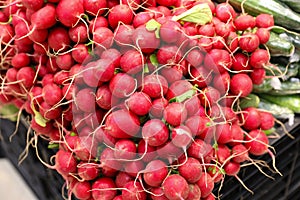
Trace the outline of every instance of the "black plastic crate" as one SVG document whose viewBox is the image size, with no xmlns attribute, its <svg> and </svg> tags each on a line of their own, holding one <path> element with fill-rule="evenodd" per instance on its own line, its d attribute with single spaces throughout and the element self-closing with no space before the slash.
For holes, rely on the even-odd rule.
<svg viewBox="0 0 300 200">
<path fill-rule="evenodd" d="M 276 149 L 276 166 L 283 176 L 271 172 L 265 169 L 263 170 L 274 178 L 273 180 L 265 176 L 254 166 L 249 166 L 242 169 L 238 175 L 248 188 L 252 190 L 255 193 L 253 195 L 249 192 L 233 177 L 227 177 L 224 182 L 220 194 L 222 200 L 288 200 L 300 199 L 300 119 L 299 116 L 295 119 L 295 123 L 292 127 L 288 127 L 288 131 L 296 138 L 294 140 L 284 134 L 282 128 L 278 128 L 276 132 L 280 133 L 281 137 L 270 141 L 270 144 Z M 257 159 L 265 160 L 271 167 L 272 161 L 269 155 L 265 155 Z M 217 184 L 213 193 L 218 194 L 217 188 L 220 186 Z"/>
<path fill-rule="evenodd" d="M 37 158 L 34 147 L 29 148 L 28 154 L 25 160 L 19 164 L 19 156 L 24 150 L 26 146 L 26 141 L 27 129 L 24 124 L 20 123 L 17 133 L 10 142 L 9 138 L 15 129 L 16 124 L 8 120 L 0 119 L 0 135 L 1 137 L 0 150 L 2 157 L 5 157 L 9 159 L 23 177 L 27 184 L 32 190 L 35 194 L 38 199 L 45 200 L 62 200 L 62 187 L 64 182 L 61 176 L 54 170 L 49 169 L 42 164 Z M 49 162 L 49 157 L 54 154 L 54 151 L 47 148 L 47 142 L 40 139 L 39 141 L 38 148 L 39 154 L 42 159 Z"/>
</svg>

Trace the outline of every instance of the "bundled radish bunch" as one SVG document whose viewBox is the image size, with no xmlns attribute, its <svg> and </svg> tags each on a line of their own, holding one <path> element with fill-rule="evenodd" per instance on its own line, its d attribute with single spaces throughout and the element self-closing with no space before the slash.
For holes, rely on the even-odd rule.
<svg viewBox="0 0 300 200">
<path fill-rule="evenodd" d="M 216 199 L 212 192 L 214 184 L 223 180 L 225 175 L 237 177 L 242 162 L 251 162 L 259 167 L 250 155 L 258 156 L 269 152 L 268 138 L 264 132 L 274 126 L 273 116 L 250 105 L 246 108 L 240 106 L 240 101 L 245 100 L 252 91 L 253 85 L 262 83 L 265 77 L 265 66 L 269 63 L 270 55 L 263 45 L 270 39 L 269 29 L 274 23 L 272 16 L 265 14 L 254 17 L 244 13 L 238 13 L 227 3 L 216 4 L 208 0 L 150 0 L 146 1 L 134 0 L 130 1 L 102 0 L 50 0 L 46 3 L 42 0 L 25 0 L 17 1 L 9 0 L 1 3 L 2 10 L 0 14 L 1 48 L 1 72 L 2 84 L 0 96 L 1 102 L 12 102 L 32 116 L 30 123 L 36 138 L 40 137 L 48 139 L 50 143 L 59 145 L 54 166 L 46 165 L 58 171 L 66 181 L 69 199 L 73 195 L 78 199 L 105 199 L 110 200 L 157 199 Z"/>
</svg>

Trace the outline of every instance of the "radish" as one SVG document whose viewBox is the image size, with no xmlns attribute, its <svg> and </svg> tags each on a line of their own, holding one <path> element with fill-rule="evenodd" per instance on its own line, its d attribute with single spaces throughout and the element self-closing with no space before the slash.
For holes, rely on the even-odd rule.
<svg viewBox="0 0 300 200">
<path fill-rule="evenodd" d="M 75 97 L 75 105 L 79 107 L 78 108 L 84 112 L 89 112 L 89 113 L 95 110 L 95 95 L 93 90 L 89 88 L 84 88 L 77 93 Z"/>
<path fill-rule="evenodd" d="M 98 17 L 103 14 L 106 10 L 107 6 L 107 1 L 98 0 L 94 1 L 96 0 L 83 0 L 83 2 L 84 10 L 89 14 L 93 16 L 98 16 Z"/>
<path fill-rule="evenodd" d="M 171 64 L 175 64 L 179 62 L 182 56 L 181 57 L 181 53 L 177 46 L 173 45 L 165 45 L 161 47 L 160 47 L 157 53 L 157 59 L 158 63 L 162 65 Z"/>
<path fill-rule="evenodd" d="M 136 155 L 136 145 L 132 140 L 126 139 L 119 139 L 115 144 L 114 157 L 117 159 L 122 159 L 129 160 L 133 159 Z"/>
<path fill-rule="evenodd" d="M 248 29 L 252 29 L 254 28 L 256 24 L 256 19 L 252 16 L 247 14 L 243 14 L 234 19 L 234 25 L 236 30 L 240 31 L 244 31 Z"/>
<path fill-rule="evenodd" d="M 217 162 L 221 164 L 225 163 L 225 160 L 227 163 L 229 156 L 230 158 L 231 153 L 229 147 L 226 145 L 222 144 L 218 144 L 217 148 L 215 153 L 216 153 Z"/>
<path fill-rule="evenodd" d="M 252 91 L 253 87 L 253 84 L 251 78 L 246 74 L 236 74 L 231 77 L 230 86 L 230 90 L 233 95 L 237 95 L 240 97 L 245 97 L 249 95 Z"/>
<path fill-rule="evenodd" d="M 167 80 L 162 76 L 153 74 L 152 76 L 151 74 L 146 76 L 145 75 L 142 85 L 142 89 L 140 90 L 150 96 L 152 98 L 157 98 L 162 97 L 167 93 L 168 89 L 168 85 Z"/>
<path fill-rule="evenodd" d="M 194 49 L 190 51 L 187 55 L 186 59 L 193 67 L 197 67 L 201 66 L 202 63 L 204 59 L 204 55 L 203 54 L 200 50 L 196 49 Z"/>
<path fill-rule="evenodd" d="M 109 28 L 105 27 L 99 27 L 93 31 L 93 39 L 96 45 L 102 48 L 107 49 L 111 47 L 113 43 L 113 39 L 114 35 L 112 31 Z"/>
<path fill-rule="evenodd" d="M 32 14 L 30 19 L 32 26 L 33 29 L 48 29 L 56 24 L 56 11 L 55 7 L 51 4 L 48 4 L 46 5 Z"/>
<path fill-rule="evenodd" d="M 201 164 L 197 159 L 190 157 L 188 157 L 186 161 L 180 163 L 183 164 L 178 167 L 179 174 L 183 177 L 190 183 L 194 183 L 198 181 L 202 175 L 202 168 Z"/>
<path fill-rule="evenodd" d="M 88 181 L 93 180 L 97 178 L 99 174 L 99 171 L 96 165 L 93 164 L 95 163 L 92 163 L 80 162 L 77 167 L 77 172 L 80 177 L 84 180 Z"/>
<path fill-rule="evenodd" d="M 111 108 L 112 100 L 112 94 L 110 90 L 109 91 L 109 86 L 106 84 L 99 86 L 96 93 L 96 102 L 99 107 L 103 109 L 108 110 Z"/>
<path fill-rule="evenodd" d="M 79 45 L 75 45 L 73 51 L 72 50 L 71 55 L 74 61 L 76 61 L 78 63 L 83 63 L 88 57 L 89 56 L 88 49 L 86 46 L 87 45 L 81 44 L 77 44 Z"/>
<path fill-rule="evenodd" d="M 226 123 L 227 124 L 220 124 L 216 126 L 216 139 L 219 145 L 220 144 L 225 144 L 231 142 L 233 139 L 231 128 L 231 126 L 230 125 Z"/>
<path fill-rule="evenodd" d="M 236 16 L 237 15 L 235 11 L 232 6 L 228 3 L 221 3 L 216 6 L 216 17 L 222 21 L 222 22 L 227 23 L 228 21 L 232 21 Z"/>
<path fill-rule="evenodd" d="M 239 41 L 239 45 L 241 49 L 249 53 L 250 53 L 254 51 L 258 48 L 260 43 L 259 38 L 256 34 L 252 33 L 244 33 L 241 37 Z"/>
<path fill-rule="evenodd" d="M 162 145 L 168 140 L 169 136 L 169 132 L 167 127 L 166 126 L 161 120 L 157 119 L 150 119 L 152 120 L 147 121 L 142 128 L 142 132 L 143 138 L 144 139 L 146 143 L 145 145 L 158 146 Z"/>
<path fill-rule="evenodd" d="M 190 117 L 185 121 L 185 125 L 190 129 L 193 136 L 200 136 L 203 132 L 207 131 L 208 127 L 207 128 L 207 123 L 211 122 L 210 121 L 209 119 L 204 117 L 195 115 L 195 116 Z"/>
<path fill-rule="evenodd" d="M 270 31 L 266 28 L 258 28 L 256 32 L 255 33 L 258 37 L 261 44 L 264 44 L 268 42 L 270 38 Z"/>
<path fill-rule="evenodd" d="M 240 170 L 240 164 L 235 162 L 230 161 L 228 162 L 224 165 L 224 170 L 226 174 L 226 175 L 231 176 L 236 176 Z"/>
<path fill-rule="evenodd" d="M 230 85 L 230 74 L 227 72 L 225 72 L 219 75 L 216 75 L 213 80 L 213 87 L 219 91 L 221 95 L 223 95 L 227 93 L 229 89 Z"/>
<path fill-rule="evenodd" d="M 250 59 L 250 63 L 253 68 L 262 68 L 267 64 L 268 64 L 270 59 L 270 55 L 267 50 L 262 49 L 258 49 L 256 50 L 251 54 Z"/>
<path fill-rule="evenodd" d="M 105 148 L 101 153 L 100 159 L 101 163 L 101 173 L 105 176 L 111 177 L 115 177 L 119 170 L 123 167 L 121 164 L 121 162 L 117 161 L 114 156 L 114 150 L 113 150 L 110 148 Z"/>
<path fill-rule="evenodd" d="M 193 86 L 189 81 L 185 80 L 178 80 L 171 84 L 168 91 L 167 92 L 166 96 L 168 100 L 172 99 L 173 98 L 181 95 L 188 91 L 193 90 Z"/>
<path fill-rule="evenodd" d="M 114 34 L 114 39 L 116 43 L 117 44 L 121 47 L 123 47 L 125 45 L 129 45 L 133 43 L 133 33 L 134 29 L 133 26 L 129 25 L 125 25 L 121 24 L 115 29 Z"/>
<path fill-rule="evenodd" d="M 235 31 L 231 31 L 226 39 L 226 44 L 231 51 L 234 52 L 238 49 L 239 45 L 239 38 L 236 32 Z"/>
<path fill-rule="evenodd" d="M 172 174 L 166 178 L 162 184 L 163 191 L 166 197 L 171 200 L 178 200 L 185 199 L 188 197 L 189 191 L 189 187 L 187 181 L 181 176 L 177 174 Z"/>
<path fill-rule="evenodd" d="M 208 69 L 212 70 L 217 73 L 223 73 L 227 70 L 231 68 L 232 62 L 232 60 L 228 51 L 221 49 L 213 49 L 205 55 L 204 66 Z"/>
<path fill-rule="evenodd" d="M 192 96 L 192 97 L 188 99 L 183 102 L 185 107 L 186 108 L 188 117 L 193 116 L 199 114 L 199 116 L 204 109 L 201 105 L 199 98 L 196 96 Z"/>
<path fill-rule="evenodd" d="M 187 199 L 192 200 L 199 200 L 201 197 L 201 191 L 198 185 L 196 184 L 189 184 L 189 194 Z"/>
<path fill-rule="evenodd" d="M 205 197 L 209 196 L 212 191 L 214 187 L 214 183 L 212 178 L 208 173 L 204 172 L 201 177 L 199 181 L 196 183 L 199 187 L 201 192 L 201 198 L 205 198 Z"/>
<path fill-rule="evenodd" d="M 18 53 L 20 54 L 15 54 L 12 59 L 11 64 L 11 65 L 17 69 L 19 69 L 23 67 L 28 66 L 30 62 L 30 60 L 29 56 L 25 53 Z"/>
<path fill-rule="evenodd" d="M 40 104 L 39 111 L 44 118 L 47 119 L 57 119 L 60 115 L 61 117 L 62 112 L 62 108 L 61 107 L 51 108 L 53 107 L 49 105 L 45 102 L 43 102 Z"/>
<path fill-rule="evenodd" d="M 206 200 L 215 200 L 215 197 L 212 193 L 207 196 L 207 197 L 201 199 Z"/>
<path fill-rule="evenodd" d="M 216 89 L 213 87 L 209 86 L 203 89 L 202 88 L 202 93 L 200 93 L 199 98 L 201 102 L 201 106 L 202 104 L 205 108 L 209 107 L 210 108 L 220 100 L 221 93 Z M 225 92 L 220 91 L 223 93 Z"/>
<path fill-rule="evenodd" d="M 103 178 L 98 178 L 92 185 L 92 197 L 95 199 L 100 199 L 111 200 L 117 195 L 117 191 L 115 190 L 116 186 L 114 180 L 110 178 L 106 177 L 101 177 Z"/>
<path fill-rule="evenodd" d="M 152 105 L 150 97 L 146 94 L 142 92 L 136 92 L 130 96 L 127 102 L 128 107 L 131 111 L 137 115 L 146 115 L 149 111 Z"/>
<path fill-rule="evenodd" d="M 30 127 L 39 135 L 39 134 L 48 135 L 49 135 L 54 128 L 52 123 L 51 122 L 47 122 L 45 126 L 42 126 L 38 124 L 34 118 L 31 121 Z"/>
<path fill-rule="evenodd" d="M 200 162 L 202 162 L 204 157 L 206 157 L 212 150 L 212 146 L 201 139 L 196 138 L 192 144 L 189 147 L 187 152 L 190 157 L 193 157 L 197 159 L 200 159 Z"/>
<path fill-rule="evenodd" d="M 175 0 L 156 0 L 156 4 L 157 3 L 162 6 L 170 7 L 171 6 L 175 6 L 177 1 Z"/>
<path fill-rule="evenodd" d="M 171 133 L 172 143 L 176 146 L 184 149 L 185 151 L 187 147 L 188 147 L 192 140 L 192 135 L 190 130 L 187 126 L 181 125 L 176 127 L 171 131 Z"/>
<path fill-rule="evenodd" d="M 272 15 L 263 13 L 264 14 L 258 14 L 260 15 L 256 16 L 256 26 L 260 28 L 269 28 L 273 26 L 274 26 L 274 19 Z"/>
<path fill-rule="evenodd" d="M 192 67 L 190 70 L 190 74 L 192 81 L 193 84 L 198 86 L 200 88 L 204 88 L 210 84 L 212 80 L 212 73 L 210 73 L 210 70 L 202 66 L 196 68 Z"/>
<path fill-rule="evenodd" d="M 187 118 L 187 111 L 183 104 L 178 102 L 172 102 L 174 103 L 169 103 L 166 107 L 164 111 L 163 116 L 166 121 L 166 122 L 175 127 L 180 125 L 181 123 L 182 125 Z"/>
<path fill-rule="evenodd" d="M 110 11 L 108 15 L 108 21 L 110 26 L 114 29 L 117 27 L 120 22 L 121 22 L 124 24 L 131 24 L 133 19 L 133 15 L 132 11 L 128 5 L 124 4 L 120 4 L 113 7 Z"/>
<path fill-rule="evenodd" d="M 207 24 L 206 24 L 199 27 L 198 34 L 200 35 L 212 37 L 215 35 L 215 29 L 213 24 L 211 23 Z"/>
<path fill-rule="evenodd" d="M 125 170 L 130 176 L 134 178 L 139 177 L 137 176 L 141 173 L 140 172 L 144 170 L 145 166 L 144 162 L 140 160 L 135 160 L 133 161 L 126 161 L 124 164 L 124 172 Z"/>
<path fill-rule="evenodd" d="M 67 27 L 71 27 L 74 26 L 79 19 L 81 14 L 85 13 L 84 12 L 83 0 L 75 0 L 71 2 L 70 2 L 67 0 L 60 0 L 56 8 L 56 14 L 58 19 L 63 25 Z"/>
<path fill-rule="evenodd" d="M 142 186 L 140 182 L 130 181 L 124 185 L 125 186 L 123 187 L 127 189 L 122 190 L 122 199 L 131 200 L 146 200 L 147 196 L 147 195 Z"/>
<path fill-rule="evenodd" d="M 78 23 L 77 25 L 69 29 L 68 32 L 70 38 L 73 42 L 78 43 L 83 43 L 87 41 L 88 37 L 88 32 L 87 28 L 84 23 Z"/>
<path fill-rule="evenodd" d="M 138 14 L 137 12 L 135 16 L 134 16 L 132 24 L 134 28 L 136 28 L 147 23 L 151 18 L 152 20 L 153 15 L 149 12 L 139 12 Z"/>
<path fill-rule="evenodd" d="M 136 135 L 138 132 L 140 128 L 140 123 L 138 117 L 134 114 L 128 111 L 124 110 L 117 110 L 108 115 L 105 122 L 105 126 L 104 130 L 110 135 L 116 138 L 131 138 L 131 137 Z"/>
<path fill-rule="evenodd" d="M 146 144 L 145 140 L 142 139 L 138 144 L 137 149 L 138 154 L 139 158 L 143 158 L 141 159 L 146 163 L 151 162 L 149 161 L 154 160 L 157 155 L 156 151 L 156 147 L 151 146 Z"/>
<path fill-rule="evenodd" d="M 241 114 L 240 119 L 242 123 L 242 127 L 246 129 L 247 130 L 254 130 L 260 127 L 261 123 L 261 118 L 260 113 L 256 108 L 252 107 L 247 107 L 249 108 L 245 108 Z"/>
<path fill-rule="evenodd" d="M 232 146 L 234 146 L 241 143 L 241 140 L 242 142 L 244 138 L 244 134 L 242 128 L 239 126 L 241 125 L 233 124 L 231 126 L 232 142 L 228 143 Z"/>
<path fill-rule="evenodd" d="M 168 173 L 167 165 L 162 161 L 160 160 L 151 160 L 147 165 L 144 171 L 143 176 L 144 181 L 150 186 L 155 187 L 159 187 L 166 177 L 167 177 Z"/>
<path fill-rule="evenodd" d="M 129 74 L 136 74 L 139 72 L 143 70 L 144 57 L 141 54 L 141 53 L 135 50 L 130 50 L 123 54 L 120 61 L 120 66 L 123 71 Z"/>
<path fill-rule="evenodd" d="M 118 73 L 110 80 L 109 84 L 109 88 L 112 94 L 117 97 L 119 98 L 123 98 L 128 96 L 134 92 L 136 88 L 136 79 L 135 79 L 127 74 L 125 73 Z M 146 93 L 147 92 L 143 91 L 144 92 Z"/>
<path fill-rule="evenodd" d="M 250 77 L 253 83 L 254 84 L 258 85 L 262 84 L 265 79 L 266 75 L 266 70 L 263 68 L 258 68 L 256 69 L 252 69 L 254 70 L 250 73 Z"/>
<path fill-rule="evenodd" d="M 260 111 L 259 113 L 261 121 L 260 128 L 263 130 L 268 130 L 273 128 L 275 124 L 275 120 L 274 116 L 270 113 L 268 112 Z"/>
<path fill-rule="evenodd" d="M 69 175 L 71 173 L 76 173 L 77 169 L 77 161 L 74 156 L 73 156 L 71 152 L 68 152 L 63 150 L 59 150 L 56 154 L 55 161 L 56 164 L 55 165 L 56 170 L 62 175 L 65 176 Z"/>
<path fill-rule="evenodd" d="M 152 101 L 152 105 L 149 111 L 150 116 L 156 118 L 161 118 L 163 117 L 163 113 L 165 108 L 168 104 L 168 101 L 163 97 L 161 98 L 155 99 Z"/>
<path fill-rule="evenodd" d="M 151 194 L 150 198 L 152 199 L 150 200 L 168 200 L 168 199 L 164 194 L 163 189 L 160 187 L 152 187 L 150 190 L 152 194 Z"/>
<path fill-rule="evenodd" d="M 101 16 L 98 16 L 98 17 L 91 20 L 89 24 L 89 32 L 92 33 L 99 27 L 108 27 L 108 21 L 105 17 Z"/>
<path fill-rule="evenodd" d="M 123 188 L 126 183 L 132 181 L 133 179 L 134 178 L 127 173 L 123 171 L 120 171 L 116 176 L 115 181 L 116 187 L 121 188 Z"/>
<path fill-rule="evenodd" d="M 267 151 L 268 153 L 268 138 L 265 133 L 260 130 L 256 129 L 251 131 L 250 131 L 248 135 L 247 134 L 245 138 L 246 144 L 245 142 L 245 147 L 249 149 L 249 153 L 253 155 L 258 156 L 265 154 Z"/>
<path fill-rule="evenodd" d="M 168 43 L 174 43 L 180 38 L 180 34 L 182 34 L 180 30 L 181 30 L 181 27 L 179 23 L 175 21 L 169 20 L 166 21 L 166 22 L 162 24 L 159 31 L 161 39 L 165 42 Z"/>
<path fill-rule="evenodd" d="M 55 51 L 62 51 L 67 49 L 71 42 L 69 37 L 68 32 L 65 28 L 58 26 L 54 28 L 49 32 L 48 38 L 48 42 L 49 46 L 50 47 Z"/>
<path fill-rule="evenodd" d="M 218 22 L 220 23 L 215 24 L 215 31 L 217 35 L 223 38 L 227 38 L 229 35 L 231 31 L 231 26 L 228 24 L 222 22 Z"/>
<path fill-rule="evenodd" d="M 244 146 L 246 145 L 240 144 L 238 144 L 232 147 L 232 156 L 233 156 L 232 160 L 237 163 L 241 163 L 245 161 L 249 160 L 249 156 L 248 149 Z"/>
<path fill-rule="evenodd" d="M 167 80 L 169 84 L 171 84 L 176 81 L 181 80 L 183 76 L 183 71 L 179 67 L 175 66 L 171 67 L 166 67 L 161 70 L 161 75 Z"/>
<path fill-rule="evenodd" d="M 121 54 L 117 49 L 111 48 L 109 49 L 108 49 L 103 52 L 102 51 L 101 58 L 102 59 L 106 59 L 111 60 L 111 62 L 115 65 L 113 66 L 118 67 L 120 66 Z"/>
<path fill-rule="evenodd" d="M 156 38 L 155 33 L 147 30 L 145 26 L 146 25 L 143 25 L 138 27 L 134 30 L 132 38 L 133 38 L 133 43 L 137 45 L 140 48 L 143 53 L 151 53 L 160 46 L 160 39 L 158 38 Z"/>
<path fill-rule="evenodd" d="M 24 6 L 28 9 L 35 10 L 37 10 L 43 7 L 44 1 L 42 0 L 34 0 L 36 1 L 28 0 L 23 0 L 21 1 L 23 6 Z"/>
<path fill-rule="evenodd" d="M 91 187 L 92 189 L 90 182 L 87 181 L 79 182 L 80 181 L 76 182 L 72 190 L 76 198 L 83 200 L 86 200 L 90 198 L 91 196 Z"/>
<path fill-rule="evenodd" d="M 23 67 L 17 72 L 16 77 L 17 81 L 18 79 L 20 85 L 26 88 L 29 88 L 33 86 L 35 78 L 35 73 L 36 73 L 33 68 L 29 67 Z"/>
<path fill-rule="evenodd" d="M 236 71 L 251 70 L 251 65 L 249 65 L 249 57 L 246 55 L 240 52 L 236 52 L 238 53 L 234 54 L 234 58 L 232 64 L 232 69 Z"/>
</svg>

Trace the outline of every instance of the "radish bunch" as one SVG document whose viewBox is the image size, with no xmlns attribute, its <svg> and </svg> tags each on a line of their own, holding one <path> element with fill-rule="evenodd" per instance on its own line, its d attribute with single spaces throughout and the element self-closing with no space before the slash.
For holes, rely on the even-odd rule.
<svg viewBox="0 0 300 200">
<path fill-rule="evenodd" d="M 252 107 L 241 109 L 239 103 L 241 98 L 246 98 L 252 92 L 253 84 L 261 84 L 265 77 L 265 66 L 269 63 L 270 57 L 268 52 L 263 46 L 270 38 L 269 28 L 274 24 L 272 16 L 264 14 L 254 17 L 244 13 L 237 13 L 229 3 L 216 4 L 209 0 L 150 0 L 146 1 L 134 0 L 129 1 L 103 0 L 48 0 L 46 4 L 43 0 L 9 0 L 1 3 L 2 10 L 0 14 L 1 46 L 1 74 L 2 84 L 0 96 L 1 103 L 12 102 L 31 116 L 30 124 L 36 136 L 48 139 L 50 143 L 59 144 L 59 149 L 55 156 L 55 166 L 48 166 L 58 171 L 67 182 L 69 199 L 73 195 L 78 199 L 104 199 L 108 200 L 159 199 L 203 199 L 210 200 L 216 198 L 212 193 L 215 183 L 220 182 L 225 175 L 237 177 L 242 162 L 254 162 L 250 155 L 258 156 L 269 152 L 268 138 L 263 131 L 271 129 L 274 125 L 274 117 L 270 114 Z"/>
</svg>

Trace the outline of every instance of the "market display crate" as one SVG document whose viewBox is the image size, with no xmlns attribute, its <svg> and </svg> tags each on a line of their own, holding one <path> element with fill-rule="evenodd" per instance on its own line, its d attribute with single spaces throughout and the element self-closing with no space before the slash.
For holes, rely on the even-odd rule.
<svg viewBox="0 0 300 200">
<path fill-rule="evenodd" d="M 0 149 L 1 155 L 9 159 L 19 172 L 22 176 L 28 185 L 36 195 L 37 199 L 44 200 L 62 200 L 62 187 L 64 183 L 62 178 L 55 170 L 47 169 L 38 159 L 36 155 L 35 149 L 31 147 L 28 150 L 28 154 L 26 158 L 19 164 L 19 157 L 24 150 L 26 146 L 26 142 L 27 128 L 24 124 L 20 123 L 18 130 L 15 136 L 14 135 L 10 141 L 10 135 L 14 132 L 16 125 L 15 123 L 8 120 L 0 119 L 0 142 Z M 53 150 L 47 148 L 48 145 L 46 141 L 39 140 L 38 149 L 40 157 L 44 160 L 49 160 L 49 156 L 54 154 Z"/>
<path fill-rule="evenodd" d="M 249 192 L 233 177 L 227 177 L 224 182 L 222 189 L 220 193 L 222 195 L 221 200 L 246 200 L 250 199 L 257 200 L 289 200 L 300 199 L 300 133 L 300 118 L 297 117 L 294 126 L 287 126 L 289 133 L 296 138 L 292 139 L 283 133 L 283 129 L 279 127 L 276 131 L 282 136 L 279 138 L 270 140 L 271 145 L 275 148 L 276 154 L 276 167 L 282 175 L 276 174 L 269 171 L 268 175 L 272 176 L 275 179 L 271 179 L 265 176 L 254 166 L 246 167 L 240 171 L 238 175 L 249 189 L 253 190 L 253 195 Z M 272 164 L 272 159 L 268 154 L 256 159 L 260 159 L 265 160 L 270 167 Z M 218 185 L 217 187 L 216 185 L 214 193 L 217 194 Z M 267 172 L 266 168 L 262 168 Z"/>
</svg>

